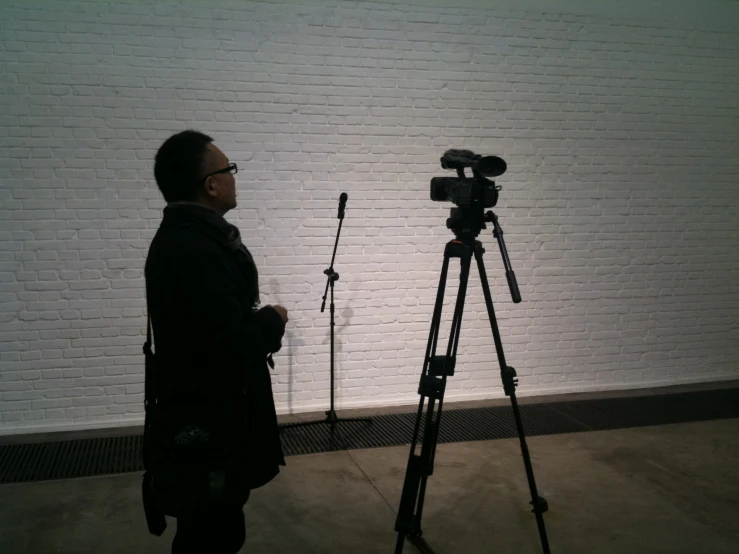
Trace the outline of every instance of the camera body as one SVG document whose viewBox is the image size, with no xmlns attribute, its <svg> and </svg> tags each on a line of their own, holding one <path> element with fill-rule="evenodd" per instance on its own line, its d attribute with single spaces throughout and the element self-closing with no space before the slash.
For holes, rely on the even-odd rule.
<svg viewBox="0 0 739 554">
<path fill-rule="evenodd" d="M 456 169 L 458 177 L 436 177 L 431 179 L 430 196 L 432 201 L 450 201 L 461 208 L 487 208 L 494 207 L 497 203 L 499 187 L 486 177 L 496 177 L 503 174 L 507 168 L 506 164 L 502 159 L 495 156 L 488 156 L 484 157 L 467 150 L 450 149 L 445 152 L 441 159 L 442 169 Z M 472 171 L 472 177 L 466 177 L 464 170 L 469 167 Z"/>
<path fill-rule="evenodd" d="M 482 183 L 472 178 L 460 177 L 462 178 L 436 177 L 431 179 L 431 200 L 436 201 L 449 201 L 460 207 L 464 207 L 473 208 L 478 205 L 484 208 L 495 207 L 498 197 L 498 191 L 494 184 Z"/>
</svg>

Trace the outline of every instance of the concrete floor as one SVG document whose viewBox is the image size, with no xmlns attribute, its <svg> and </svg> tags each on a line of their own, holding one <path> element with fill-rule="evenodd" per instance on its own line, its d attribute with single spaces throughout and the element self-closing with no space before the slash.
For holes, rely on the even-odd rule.
<svg viewBox="0 0 739 554">
<path fill-rule="evenodd" d="M 550 510 L 545 517 L 553 554 L 605 553 L 737 554 L 739 544 L 739 419 L 529 438 L 539 491 L 549 500 Z M 396 538 L 393 527 L 408 454 L 408 446 L 289 457 L 287 466 L 274 482 L 254 492 L 246 507 L 247 541 L 241 552 L 257 554 L 328 553 L 391 554 Z M 141 554 L 168 553 L 175 528 L 174 520 L 161 539 L 147 534 L 140 501 L 140 473 L 46 482 L 0 485 L 0 552 L 7 554 Z M 435 473 L 430 479 L 423 520 L 424 536 L 437 554 L 518 553 L 541 553 L 517 439 L 439 445 Z M 409 543 L 403 552 L 417 552 Z"/>
</svg>

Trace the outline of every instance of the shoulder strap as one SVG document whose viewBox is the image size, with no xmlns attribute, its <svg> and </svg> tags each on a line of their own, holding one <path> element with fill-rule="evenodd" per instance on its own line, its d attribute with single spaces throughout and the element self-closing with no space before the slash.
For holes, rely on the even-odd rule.
<svg viewBox="0 0 739 554">
<path fill-rule="evenodd" d="M 148 307 L 148 299 L 147 302 L 147 339 L 143 347 L 143 351 L 145 356 L 145 397 L 144 402 L 146 411 L 150 406 L 156 402 L 156 397 L 154 367 L 154 354 L 152 350 L 152 335 L 151 316 Z"/>
<path fill-rule="evenodd" d="M 148 349 L 151 350 L 152 342 L 151 322 L 150 315 L 148 311 L 148 306 L 147 309 L 147 339 L 146 344 L 148 345 Z"/>
<path fill-rule="evenodd" d="M 143 458 L 144 468 L 148 470 L 152 468 L 156 465 L 157 454 L 156 439 L 157 434 L 154 429 L 156 425 L 158 393 L 157 386 L 157 378 L 155 364 L 155 356 L 152 350 L 152 335 L 151 316 L 148 307 L 148 298 L 147 301 L 147 340 L 143 346 L 143 350 L 145 357 L 145 381 L 144 402 L 145 412 L 143 444 Z"/>
</svg>

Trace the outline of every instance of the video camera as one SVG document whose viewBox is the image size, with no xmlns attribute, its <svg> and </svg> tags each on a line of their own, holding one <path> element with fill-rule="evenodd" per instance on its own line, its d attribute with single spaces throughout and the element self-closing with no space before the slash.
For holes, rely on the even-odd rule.
<svg viewBox="0 0 739 554">
<path fill-rule="evenodd" d="M 507 166 L 504 160 L 495 156 L 488 156 L 484 157 L 467 150 L 450 149 L 445 152 L 441 159 L 442 169 L 456 169 L 458 177 L 436 177 L 431 179 L 430 196 L 432 201 L 450 201 L 460 207 L 467 208 L 489 208 L 496 206 L 500 187 L 485 177 L 496 177 L 505 173 Z M 467 167 L 471 168 L 473 176 L 467 177 L 464 171 Z"/>
<path fill-rule="evenodd" d="M 474 239 L 486 226 L 486 222 L 492 222 L 494 217 L 491 211 L 484 213 L 484 209 L 494 207 L 497 203 L 500 187 L 486 177 L 496 177 L 505 173 L 507 166 L 504 160 L 495 156 L 481 156 L 467 150 L 450 149 L 445 152 L 441 159 L 442 169 L 456 169 L 458 177 L 436 177 L 431 179 L 430 197 L 434 201 L 450 201 L 458 206 L 450 209 L 450 216 L 447 220 L 447 227 L 462 241 Z M 466 177 L 464 170 L 468 167 L 472 169 L 473 177 Z"/>
</svg>

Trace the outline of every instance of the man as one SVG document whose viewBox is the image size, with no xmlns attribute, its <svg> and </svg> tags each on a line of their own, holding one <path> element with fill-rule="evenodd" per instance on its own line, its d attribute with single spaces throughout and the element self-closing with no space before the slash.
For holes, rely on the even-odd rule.
<svg viewBox="0 0 739 554">
<path fill-rule="evenodd" d="M 285 463 L 280 443 L 268 365 L 272 354 L 280 349 L 288 313 L 281 305 L 259 308 L 258 272 L 251 255 L 241 241 L 239 231 L 222 217 L 237 205 L 234 175 L 238 169 L 212 142 L 211 137 L 196 131 L 184 131 L 167 139 L 156 153 L 154 175 L 167 204 L 160 226 L 150 246 L 145 269 L 147 301 L 153 334 L 155 362 L 147 372 L 147 419 L 145 435 L 145 465 L 163 512 L 177 517 L 177 532 L 172 545 L 172 553 L 206 552 L 214 554 L 238 552 L 245 540 L 243 507 L 251 490 L 272 480 Z"/>
</svg>

